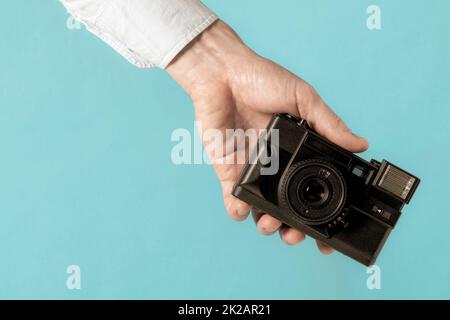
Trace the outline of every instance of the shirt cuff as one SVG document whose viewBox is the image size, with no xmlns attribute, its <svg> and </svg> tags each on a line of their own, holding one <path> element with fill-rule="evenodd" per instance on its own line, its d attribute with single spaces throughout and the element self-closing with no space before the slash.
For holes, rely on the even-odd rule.
<svg viewBox="0 0 450 320">
<path fill-rule="evenodd" d="M 198 0 L 60 0 L 72 16 L 84 24 L 87 29 L 112 47 L 134 65 L 143 68 L 159 67 L 165 69 L 181 50 L 214 22 L 219 18 Z"/>
</svg>

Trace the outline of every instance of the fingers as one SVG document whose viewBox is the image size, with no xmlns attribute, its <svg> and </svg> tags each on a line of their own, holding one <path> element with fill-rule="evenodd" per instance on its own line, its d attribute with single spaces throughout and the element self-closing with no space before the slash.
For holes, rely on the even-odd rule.
<svg viewBox="0 0 450 320">
<path fill-rule="evenodd" d="M 301 117 L 306 120 L 311 127 L 320 134 L 329 140 L 352 152 L 361 152 L 367 150 L 368 146 L 367 140 L 353 133 L 348 127 L 326 104 L 312 87 L 302 80 L 299 80 L 296 91 L 298 112 Z"/>
<path fill-rule="evenodd" d="M 281 226 L 283 224 L 277 219 L 267 214 L 263 214 L 258 221 L 256 225 L 259 232 L 264 235 L 270 235 L 274 234 Z"/>
<path fill-rule="evenodd" d="M 257 227 L 258 231 L 263 235 L 269 236 L 274 234 L 278 230 L 282 241 L 288 245 L 295 245 L 304 241 L 306 237 L 304 233 L 296 229 L 283 225 L 281 221 L 269 215 L 258 210 L 252 210 L 252 215 Z M 317 240 L 316 242 L 319 250 L 323 254 L 328 255 L 334 252 L 334 249 L 322 242 Z"/>
<path fill-rule="evenodd" d="M 328 255 L 334 252 L 334 249 L 333 249 L 327 245 L 322 242 L 317 240 L 317 242 L 316 240 L 317 246 L 320 252 L 326 255 Z"/>
<path fill-rule="evenodd" d="M 246 203 L 236 198 L 229 196 L 231 197 L 225 197 L 225 204 L 226 210 L 230 218 L 236 221 L 241 221 L 245 220 L 248 216 L 251 209 L 251 207 Z"/>
<path fill-rule="evenodd" d="M 282 241 L 289 245 L 295 245 L 305 240 L 305 234 L 300 231 L 290 227 L 284 226 L 282 224 L 279 220 L 267 214 L 255 212 L 253 215 L 256 221 L 257 228 L 260 233 L 264 235 L 273 235 L 278 229 Z M 323 254 L 328 255 L 334 252 L 332 248 L 320 241 L 316 241 L 319 251 Z"/>
<path fill-rule="evenodd" d="M 287 227 L 282 227 L 279 232 L 281 238 L 286 244 L 290 245 L 294 245 L 299 243 L 305 240 L 305 234 L 293 228 Z"/>
<path fill-rule="evenodd" d="M 301 242 L 305 239 L 305 234 L 293 228 L 283 226 L 281 221 L 269 215 L 256 210 L 253 210 L 252 214 L 259 232 L 264 235 L 273 235 L 278 229 L 281 238 L 285 243 L 289 245 L 293 245 L 297 244 Z"/>
</svg>

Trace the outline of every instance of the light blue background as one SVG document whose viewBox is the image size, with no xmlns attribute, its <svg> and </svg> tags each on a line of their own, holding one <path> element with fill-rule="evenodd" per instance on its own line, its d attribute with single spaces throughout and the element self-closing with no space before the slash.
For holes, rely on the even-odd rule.
<svg viewBox="0 0 450 320">
<path fill-rule="evenodd" d="M 357 298 L 450 298 L 450 207 L 449 203 L 450 125 L 450 0 L 388 1 L 288 0 L 205 1 L 217 14 L 234 27 L 252 48 L 292 70 L 313 84 L 323 97 L 352 128 L 369 139 L 372 148 L 362 156 L 388 159 L 418 175 L 423 182 L 377 261 L 382 270 L 382 289 L 371 291 L 366 288 L 366 268 L 339 254 L 320 256 L 311 238 L 295 248 L 282 245 L 277 236 L 266 238 L 258 235 L 251 220 L 240 224 L 230 221 L 223 210 L 220 188 L 209 165 L 175 166 L 170 162 L 171 134 L 175 128 L 193 128 L 193 110 L 186 94 L 161 70 L 140 70 L 130 65 L 106 45 L 84 30 L 67 30 L 67 13 L 57 1 L 16 0 L 0 2 L 0 41 L 0 298 Z M 366 27 L 366 8 L 374 2 L 382 8 L 382 31 L 369 31 Z M 66 267 L 72 264 L 80 265 L 82 274 L 82 290 L 73 292 L 66 289 Z"/>
</svg>

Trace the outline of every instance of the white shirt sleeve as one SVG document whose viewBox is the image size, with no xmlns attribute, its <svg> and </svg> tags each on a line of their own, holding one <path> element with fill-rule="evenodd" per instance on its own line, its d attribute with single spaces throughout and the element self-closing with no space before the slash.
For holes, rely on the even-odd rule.
<svg viewBox="0 0 450 320">
<path fill-rule="evenodd" d="M 165 68 L 186 45 L 215 21 L 217 17 L 199 0 L 60 0 L 72 16 L 83 23 L 87 29 L 107 43 L 133 64 L 139 67 L 145 68 L 156 67 Z"/>
</svg>

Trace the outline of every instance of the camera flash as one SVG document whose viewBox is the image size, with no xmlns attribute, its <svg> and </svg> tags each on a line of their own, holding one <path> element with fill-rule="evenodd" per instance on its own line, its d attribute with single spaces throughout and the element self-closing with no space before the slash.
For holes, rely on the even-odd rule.
<svg viewBox="0 0 450 320">
<path fill-rule="evenodd" d="M 381 164 L 379 179 L 377 183 L 377 186 L 382 189 L 389 192 L 404 201 L 408 201 L 410 194 L 415 190 L 418 180 L 418 179 L 412 176 L 406 172 L 400 169 L 385 161 Z"/>
</svg>

